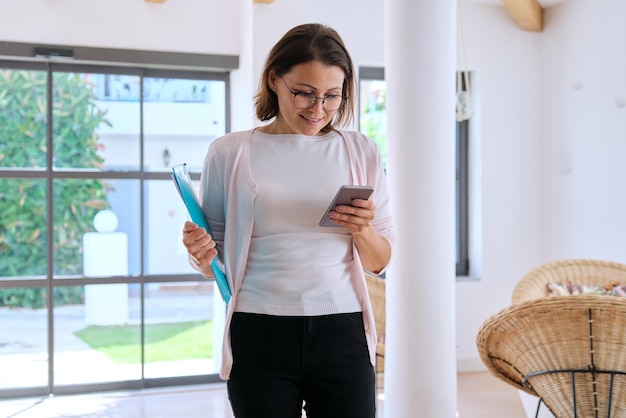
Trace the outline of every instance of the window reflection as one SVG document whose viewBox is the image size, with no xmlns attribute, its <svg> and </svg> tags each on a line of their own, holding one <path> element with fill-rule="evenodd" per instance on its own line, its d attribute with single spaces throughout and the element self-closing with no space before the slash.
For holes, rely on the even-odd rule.
<svg viewBox="0 0 626 418">
<path fill-rule="evenodd" d="M 225 98 L 225 83 L 220 81 L 149 78 L 144 78 L 144 95 L 150 98 L 144 105 L 144 136 L 145 170 L 150 171 L 170 171 L 173 165 L 186 163 L 191 167 L 201 168 L 209 142 L 226 133 L 225 121 L 226 121 L 224 102 Z"/>
<path fill-rule="evenodd" d="M 47 219 L 46 180 L 25 178 L 0 178 L 0 243 L 0 278 L 46 276 L 48 261 L 46 246 L 47 240 Z"/>
<path fill-rule="evenodd" d="M 387 157 L 386 122 L 386 84 L 384 80 L 360 79 L 360 117 L 359 117 L 360 131 L 376 142 L 379 148 L 383 162 L 386 167 Z"/>
<path fill-rule="evenodd" d="M 146 312 L 145 349 L 146 360 L 145 373 L 147 377 L 179 376 L 216 373 L 219 367 L 215 360 L 221 358 L 218 354 L 221 350 L 221 329 L 215 327 L 216 317 L 214 310 L 218 309 L 217 320 L 219 324 L 223 303 L 219 296 L 216 297 L 213 282 L 203 281 L 199 282 L 146 284 L 145 289 Z"/>
<path fill-rule="evenodd" d="M 47 291 L 43 288 L 0 288 L 0 371 L 0 388 L 20 388 L 42 386 L 47 385 L 48 371 L 47 340 L 48 333 L 47 326 L 47 311 L 46 307 Z"/>
<path fill-rule="evenodd" d="M 61 300 L 55 300 L 54 311 L 55 330 L 54 341 L 55 354 L 54 373 L 56 385 L 82 384 L 126 380 L 137 380 L 141 378 L 141 325 L 139 319 L 129 317 L 129 311 L 137 312 L 139 308 L 139 301 L 137 297 L 129 298 L 129 284 L 95 284 L 84 286 L 84 300 L 80 303 L 65 303 Z M 83 286 L 75 286 L 67 288 L 77 292 L 83 292 Z"/>
<path fill-rule="evenodd" d="M 11 94 L 0 94 L 0 147 L 0 167 L 31 168 L 46 168 L 46 154 L 47 104 L 46 99 L 47 83 L 46 72 L 8 69 L 0 69 L 0 93 L 9 92 Z"/>
</svg>

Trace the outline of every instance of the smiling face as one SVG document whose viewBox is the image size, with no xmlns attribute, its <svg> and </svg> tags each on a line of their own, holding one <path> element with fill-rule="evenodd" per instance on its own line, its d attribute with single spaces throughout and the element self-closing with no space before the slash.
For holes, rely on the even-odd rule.
<svg viewBox="0 0 626 418">
<path fill-rule="evenodd" d="M 279 112 L 275 119 L 272 123 L 260 129 L 266 133 L 281 134 L 300 134 L 310 136 L 319 135 L 321 130 L 332 121 L 337 110 L 325 110 L 322 97 L 342 95 L 344 80 L 344 72 L 339 66 L 327 66 L 318 61 L 310 61 L 293 67 L 290 71 L 279 77 L 272 70 L 269 74 L 268 84 L 275 91 L 278 98 Z M 294 93 L 300 93 L 311 94 L 319 98 L 311 107 L 303 109 L 296 107 L 294 103 Z"/>
</svg>

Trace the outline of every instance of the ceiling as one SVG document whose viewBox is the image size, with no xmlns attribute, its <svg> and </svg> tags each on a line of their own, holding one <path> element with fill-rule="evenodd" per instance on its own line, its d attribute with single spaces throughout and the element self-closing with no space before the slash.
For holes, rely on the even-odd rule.
<svg viewBox="0 0 626 418">
<path fill-rule="evenodd" d="M 504 6 L 520 28 L 527 31 L 540 32 L 543 30 L 543 10 L 568 0 L 460 0 L 466 4 L 479 4 Z M 255 3 L 273 3 L 275 0 L 254 0 Z M 151 2 L 163 2 L 167 0 L 145 0 Z"/>
<path fill-rule="evenodd" d="M 526 31 L 539 32 L 543 30 L 543 10 L 568 0 L 460 0 L 466 4 L 478 4 L 504 6 L 520 28 Z"/>
<path fill-rule="evenodd" d="M 502 0 L 461 0 L 465 3 L 470 4 L 478 4 L 499 5 L 503 5 Z M 546 8 L 566 1 L 568 0 L 538 0 L 538 3 L 544 8 Z"/>
</svg>

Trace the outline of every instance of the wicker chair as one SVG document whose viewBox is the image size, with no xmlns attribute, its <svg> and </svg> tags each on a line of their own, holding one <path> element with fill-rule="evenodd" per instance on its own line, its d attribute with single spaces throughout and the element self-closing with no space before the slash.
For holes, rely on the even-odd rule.
<svg viewBox="0 0 626 418">
<path fill-rule="evenodd" d="M 537 299 L 545 298 L 547 294 L 547 287 L 550 282 L 561 283 L 584 284 L 595 286 L 605 286 L 612 282 L 620 282 L 626 285 L 626 265 L 609 261 L 588 259 L 570 259 L 555 261 L 538 266 L 526 274 L 517 284 L 514 289 L 512 301 L 514 305 Z M 519 387 L 520 391 L 526 393 L 521 395 L 523 402 L 532 405 L 533 399 L 537 399 L 536 417 L 540 416 L 541 405 L 544 401 L 541 397 L 537 398 L 537 393 L 530 387 Z M 518 388 L 519 384 L 509 379 L 510 373 L 497 369 L 492 365 L 488 365 L 489 370 L 498 377 Z M 482 330 L 493 326 L 493 321 L 497 321 L 497 315 L 488 320 L 481 328 L 478 345 L 484 345 L 488 343 L 485 337 L 487 331 Z M 541 346 L 530 344 L 527 349 L 536 355 Z M 562 390 L 571 390 L 572 382 L 568 384 L 561 382 Z M 482 347 L 483 355 L 497 356 L 497 354 L 489 353 L 488 347 Z M 518 362 L 511 362 L 511 370 L 517 370 Z M 563 327 L 553 330 L 558 335 L 563 334 Z M 546 305 L 566 303 L 567 298 L 562 302 L 546 302 Z M 541 410 L 541 416 L 553 415 Z M 537 330 L 542 331 L 543 324 Z"/>
<path fill-rule="evenodd" d="M 365 274 L 370 299 L 372 306 L 376 329 L 377 330 L 378 340 L 376 350 L 376 373 L 384 373 L 385 340 L 386 305 L 386 285 L 385 280 L 367 273 Z"/>
<path fill-rule="evenodd" d="M 589 259 L 572 259 L 551 262 L 537 267 L 529 272 L 519 281 L 514 289 L 512 299 L 513 304 L 546 296 L 546 285 L 550 282 L 563 282 L 582 283 L 592 285 L 604 285 L 611 281 L 618 281 L 626 285 L 626 265 L 614 262 Z"/>
<path fill-rule="evenodd" d="M 626 417 L 626 318 L 626 300 L 612 296 L 600 295 L 580 295 L 547 297 L 517 303 L 501 311 L 487 320 L 480 329 L 477 339 L 477 343 L 481 359 L 493 375 L 521 390 L 538 397 L 556 417 L 614 417 Z"/>
</svg>

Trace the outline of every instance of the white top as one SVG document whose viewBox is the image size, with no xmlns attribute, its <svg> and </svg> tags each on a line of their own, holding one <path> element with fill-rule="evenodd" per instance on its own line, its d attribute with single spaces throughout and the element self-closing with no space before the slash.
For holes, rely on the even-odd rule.
<svg viewBox="0 0 626 418">
<path fill-rule="evenodd" d="M 351 266 L 353 261 L 352 236 L 344 227 L 320 227 L 319 222 L 333 196 L 342 184 L 352 184 L 346 147 L 340 136 L 335 132 L 323 136 L 283 135 L 269 135 L 256 130 L 251 139 L 251 174 L 259 188 L 254 207 L 255 217 L 245 274 L 235 311 L 287 316 L 320 315 L 362 311 L 351 281 Z"/>
<path fill-rule="evenodd" d="M 233 295 L 228 304 L 223 332 L 220 377 L 225 380 L 229 378 L 233 363 L 230 329 L 233 314 L 238 306 L 238 295 L 243 283 L 254 224 L 255 206 L 258 190 L 250 169 L 250 155 L 252 138 L 256 132 L 256 128 L 245 131 L 231 132 L 211 142 L 208 148 L 200 181 L 199 196 L 203 210 L 213 233 L 213 237 L 219 247 L 223 249 L 225 271 Z M 347 152 L 352 184 L 374 186 L 374 192 L 371 198 L 376 205 L 376 213 L 371 225 L 377 233 L 388 241 L 393 250 L 396 240 L 383 162 L 376 143 L 358 131 L 338 130 Z M 362 308 L 365 332 L 372 366 L 375 362 L 377 338 L 373 312 L 369 297 L 363 268 L 357 248 L 353 243 L 351 273 L 355 291 Z M 201 266 L 190 256 L 190 265 L 204 275 L 211 270 L 208 266 Z M 331 200 L 334 195 L 330 194 L 327 199 Z"/>
</svg>

